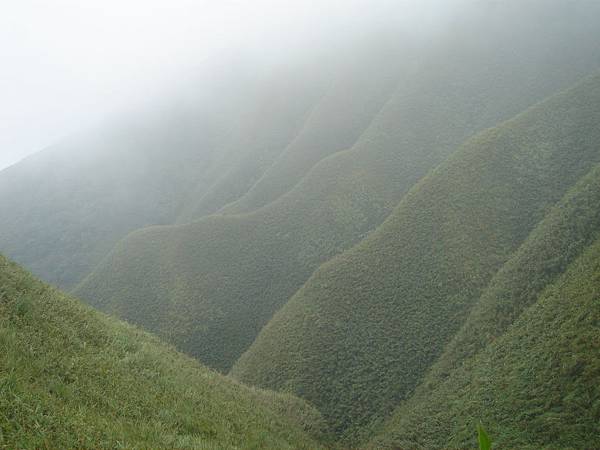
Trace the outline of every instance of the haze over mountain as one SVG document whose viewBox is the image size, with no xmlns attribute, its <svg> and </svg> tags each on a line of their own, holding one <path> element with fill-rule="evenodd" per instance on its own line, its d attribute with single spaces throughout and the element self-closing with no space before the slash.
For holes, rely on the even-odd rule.
<svg viewBox="0 0 600 450">
<path fill-rule="evenodd" d="M 297 15 L 280 6 L 269 9 L 274 2 L 265 1 L 254 5 L 253 15 L 266 8 L 274 14 L 273 18 L 238 29 L 229 48 L 219 44 L 183 70 L 176 80 L 156 76 L 154 89 L 122 95 L 128 103 L 117 102 L 112 106 L 120 112 L 109 114 L 104 106 L 100 108 L 105 115 L 93 125 L 82 119 L 81 129 L 60 140 L 44 151 L 9 169 L 2 178 L 8 185 L 0 191 L 1 216 L 9 222 L 0 226 L 0 249 L 47 280 L 65 288 L 71 288 L 91 270 L 118 240 L 137 228 L 186 221 L 214 212 L 245 193 L 293 140 L 319 99 L 325 96 L 344 95 L 342 89 L 351 89 L 356 70 L 364 74 L 377 54 L 414 38 L 406 26 L 395 32 L 395 26 L 418 14 L 413 8 L 401 8 L 411 14 L 385 14 L 398 9 L 394 2 L 382 1 L 378 10 L 364 9 L 364 2 L 332 2 L 322 11 L 340 19 L 315 18 L 313 6 L 295 3 Z M 374 92 L 363 97 L 364 113 L 358 101 L 354 106 L 356 113 L 369 115 L 384 100 L 381 93 Z M 253 7 L 245 6 L 230 17 L 223 10 L 230 28 Z M 354 125 L 350 118 L 331 132 L 335 138 L 346 129 L 357 135 Z M 326 150 L 330 153 L 352 144 L 341 139 Z M 49 225 L 40 230 L 36 211 L 43 211 Z M 12 141 L 2 144 L 5 152 L 23 154 L 11 149 Z M 233 45 L 243 38 L 249 41 L 241 50 Z M 299 22 L 282 33 L 280 27 L 293 21 Z M 310 20 L 312 33 L 299 32 Z M 323 121 L 312 119 L 318 127 L 329 128 Z M 321 140 L 329 138 L 307 135 L 305 139 Z M 299 150 L 315 144 L 298 142 Z M 386 90 L 371 79 L 373 89 Z M 186 169 L 181 174 L 164 166 Z M 17 126 L 11 126 L 9 131 L 17 133 Z M 135 80 L 144 86 L 151 82 Z M 51 111 L 47 115 L 52 117 L 58 113 Z M 40 176 L 44 171 L 54 175 Z M 324 29 L 324 21 L 332 23 Z M 336 84 L 343 84 L 333 93 Z M 37 256 L 29 255 L 33 248 Z"/>
<path fill-rule="evenodd" d="M 588 73 L 590 64 L 599 64 L 600 52 L 595 44 L 598 33 L 594 23 L 587 28 L 583 17 L 560 29 L 547 25 L 558 11 L 548 11 L 536 21 L 521 10 L 504 9 L 487 19 L 487 8 L 458 22 L 437 48 L 413 50 L 392 48 L 378 60 L 369 60 L 370 80 L 388 96 L 371 118 L 358 97 L 351 105 L 319 104 L 342 115 L 341 123 L 352 123 L 357 110 L 370 122 L 361 134 L 347 150 L 330 156 L 330 136 L 320 133 L 323 140 L 313 153 L 323 159 L 311 169 L 290 158 L 308 155 L 303 146 L 296 146 L 304 136 L 320 132 L 311 120 L 271 169 L 238 201 L 225 207 L 221 215 L 211 216 L 192 224 L 139 230 L 121 242 L 75 291 L 94 306 L 143 326 L 175 343 L 180 349 L 225 372 L 252 343 L 261 329 L 322 263 L 361 240 L 387 217 L 411 186 L 454 151 L 470 135 L 507 118 Z M 535 40 L 529 38 L 530 28 L 505 28 L 506 22 L 538 23 Z M 557 55 L 544 52 L 550 41 L 570 49 Z M 269 189 L 286 194 L 261 208 Z M 295 179 L 307 174 L 295 187 L 288 166 L 302 171 Z M 345 130 L 328 127 L 329 132 L 337 131 L 336 140 L 343 143 Z M 292 189 L 288 192 L 276 182 L 278 172 Z M 392 78 L 394 89 L 384 89 Z M 486 35 L 487 39 L 468 39 Z"/>
<path fill-rule="evenodd" d="M 432 29 L 452 11 L 451 3 L 458 4 L 459 0 L 398 0 L 327 0 L 323 1 L 267 0 L 213 2 L 209 0 L 89 0 L 84 3 L 77 0 L 19 0 L 0 3 L 0 55 L 3 61 L 0 88 L 0 170 L 74 133 L 135 104 L 144 104 L 187 79 L 195 79 L 207 61 L 225 54 L 251 54 L 254 60 L 289 61 L 323 47 L 335 47 L 374 27 L 420 24 L 410 30 Z"/>
<path fill-rule="evenodd" d="M 600 2 L 582 0 L 330 2 L 321 10 L 310 2 L 281 5 L 266 0 L 206 9 L 207 18 L 233 7 L 243 26 L 230 32 L 225 43 L 208 42 L 193 70 L 187 70 L 195 41 L 174 59 L 173 71 L 142 102 L 133 90 L 121 100 L 128 107 L 110 115 L 100 103 L 96 113 L 107 117 L 55 141 L 53 145 L 0 172 L 0 251 L 27 269 L 0 257 L 0 346 L 6 356 L 0 363 L 0 447 L 12 448 L 147 448 L 472 448 L 478 445 L 476 431 L 482 423 L 498 448 L 600 448 L 600 127 Z M 173 35 L 154 49 L 161 59 L 181 36 L 210 38 L 210 29 Z M 253 19 L 261 10 L 274 13 L 269 19 Z M 186 18 L 168 27 L 186 27 Z M 85 305 L 50 284 L 81 298 Z M 175 78 L 177 60 L 185 66 Z"/>
</svg>

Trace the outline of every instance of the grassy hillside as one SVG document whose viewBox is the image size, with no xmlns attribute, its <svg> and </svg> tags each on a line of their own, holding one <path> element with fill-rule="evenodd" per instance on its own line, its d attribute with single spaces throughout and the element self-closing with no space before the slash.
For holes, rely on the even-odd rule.
<svg viewBox="0 0 600 450">
<path fill-rule="evenodd" d="M 176 227 L 149 228 L 133 233 L 118 246 L 75 291 L 93 305 L 161 334 L 186 352 L 225 372 L 251 344 L 261 329 L 323 262 L 358 242 L 383 221 L 413 184 L 475 132 L 517 113 L 598 62 L 587 43 L 599 30 L 585 27 L 585 20 L 556 24 L 543 15 L 538 18 L 511 16 L 510 11 L 484 22 L 467 19 L 452 30 L 440 46 L 420 55 L 420 59 L 404 66 L 397 89 L 352 149 L 334 154 L 315 165 L 295 188 L 268 205 L 248 214 L 209 217 L 192 224 Z M 529 28 L 505 28 L 506 21 L 513 20 L 517 23 L 535 23 L 537 32 L 545 39 L 528 40 Z M 554 44 L 574 48 L 570 51 L 549 57 L 545 48 Z M 470 32 L 481 34 L 482 39 L 466 39 Z"/>
<path fill-rule="evenodd" d="M 349 441 L 355 441 L 370 423 L 384 417 L 401 401 L 407 398 L 458 331 L 492 277 L 524 240 L 552 206 L 600 159 L 598 122 L 600 118 L 600 76 L 595 76 L 572 89 L 557 95 L 498 127 L 481 133 L 412 189 L 385 223 L 356 247 L 324 264 L 263 330 L 251 348 L 237 363 L 232 373 L 248 383 L 291 391 L 314 402 L 336 432 Z"/>
<path fill-rule="evenodd" d="M 94 311 L 42 283 L 15 265 L 0 257 L 0 410 L 0 448 L 12 449 L 57 448 L 140 448 L 264 449 L 320 448 L 314 437 L 322 437 L 322 420 L 317 412 L 299 399 L 246 387 L 205 368 L 161 343 L 154 337 Z"/>
<path fill-rule="evenodd" d="M 596 448 L 600 446 L 600 388 L 597 382 L 600 372 L 600 239 L 600 166 L 572 190 L 537 228 L 491 282 L 460 332 L 411 399 L 401 406 L 372 443 L 373 448 L 440 447 L 474 447 L 472 428 L 481 420 L 491 432 L 498 447 L 506 448 Z"/>
<path fill-rule="evenodd" d="M 104 123 L 95 129 L 72 136 L 12 167 L 0 172 L 0 250 L 48 281 L 63 287 L 71 287 L 87 275 L 118 241 L 132 231 L 144 226 L 174 223 L 189 202 L 216 189 L 219 193 L 206 209 L 211 212 L 234 200 L 251 186 L 284 149 L 297 133 L 313 105 L 322 95 L 328 83 L 327 76 L 321 76 L 310 62 L 262 73 L 237 61 L 228 61 L 224 66 L 209 66 L 194 82 L 165 94 L 167 100 L 156 100 Z"/>
<path fill-rule="evenodd" d="M 570 192 L 548 215 L 494 277 L 471 312 L 465 324 L 449 344 L 444 353 L 429 375 L 429 384 L 434 378 L 441 379 L 447 377 L 449 372 L 462 364 L 464 360 L 475 355 L 504 332 L 522 312 L 537 300 L 541 292 L 562 273 L 566 268 L 583 250 L 600 236 L 600 168 L 595 168 L 592 172 L 577 184 Z"/>
</svg>

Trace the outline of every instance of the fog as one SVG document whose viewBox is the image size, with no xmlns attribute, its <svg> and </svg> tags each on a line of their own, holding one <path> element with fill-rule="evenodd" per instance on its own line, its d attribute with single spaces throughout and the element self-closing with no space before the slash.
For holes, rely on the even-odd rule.
<svg viewBox="0 0 600 450">
<path fill-rule="evenodd" d="M 7 0 L 0 6 L 0 169 L 5 167 L 71 133 L 97 122 L 123 108 L 158 95 L 167 88 L 191 77 L 206 66 L 205 62 L 222 53 L 246 53 L 253 58 L 296 58 L 327 45 L 336 45 L 376 29 L 388 27 L 405 29 L 412 33 L 432 33 L 457 5 L 457 1 L 340 0 L 290 1 L 262 0 L 248 1 L 140 0 Z"/>
</svg>

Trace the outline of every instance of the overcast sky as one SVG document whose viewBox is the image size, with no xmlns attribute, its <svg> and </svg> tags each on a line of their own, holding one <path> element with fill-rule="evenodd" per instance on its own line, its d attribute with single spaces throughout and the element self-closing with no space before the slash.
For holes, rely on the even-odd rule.
<svg viewBox="0 0 600 450">
<path fill-rule="evenodd" d="M 1 0 L 0 6 L 0 170 L 32 152 L 43 149 L 61 137 L 91 124 L 122 107 L 156 94 L 163 87 L 194 71 L 207 57 L 225 49 L 260 48 L 266 44 L 273 48 L 292 52 L 303 46 L 310 48 L 317 36 L 325 36 L 329 33 L 352 33 L 352 27 L 367 21 L 388 20 L 390 15 L 401 14 L 407 23 L 414 22 L 410 17 L 417 15 L 423 22 L 448 1 L 440 0 L 198 0 Z"/>
</svg>

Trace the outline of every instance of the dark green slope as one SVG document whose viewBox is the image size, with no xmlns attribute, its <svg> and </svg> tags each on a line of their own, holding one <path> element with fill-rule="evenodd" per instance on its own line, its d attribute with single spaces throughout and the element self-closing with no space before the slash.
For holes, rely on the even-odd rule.
<svg viewBox="0 0 600 450">
<path fill-rule="evenodd" d="M 463 327 L 452 340 L 428 376 L 428 384 L 447 377 L 449 372 L 460 366 L 465 360 L 479 352 L 503 333 L 525 309 L 535 302 L 547 285 L 554 281 L 577 256 L 600 235 L 600 169 L 596 168 L 575 186 L 562 202 L 555 207 L 494 277 L 471 312 Z"/>
<path fill-rule="evenodd" d="M 451 30 L 440 46 L 421 54 L 418 63 L 407 64 L 401 74 L 396 91 L 352 149 L 334 154 L 318 163 L 295 188 L 267 206 L 245 215 L 213 216 L 185 226 L 139 230 L 123 241 L 78 288 L 77 293 L 92 304 L 167 337 L 181 349 L 222 370 L 227 370 L 252 343 L 260 330 L 280 307 L 297 291 L 320 264 L 356 243 L 383 221 L 413 184 L 475 132 L 513 115 L 580 74 L 598 61 L 597 55 L 584 49 L 600 30 L 584 26 L 586 20 L 545 27 L 546 18 L 506 17 L 499 15 L 486 22 L 467 20 Z M 544 39 L 527 41 L 529 28 L 506 28 L 505 22 L 510 19 L 534 22 Z M 549 58 L 545 48 L 559 44 L 573 49 Z M 466 34 L 490 32 L 480 39 L 466 39 Z"/>
<path fill-rule="evenodd" d="M 384 417 L 415 388 L 461 325 L 493 275 L 519 246 L 545 214 L 581 176 L 600 160 L 600 132 L 597 125 L 600 118 L 600 77 L 596 76 L 570 90 L 555 96 L 500 126 L 480 134 L 418 184 L 403 200 L 390 218 L 370 236 L 354 248 L 323 265 L 263 330 L 249 351 L 240 358 L 232 372 L 237 377 L 252 384 L 291 391 L 314 402 L 335 430 L 346 440 L 355 441 L 370 423 Z"/>
<path fill-rule="evenodd" d="M 0 257 L 0 410 L 0 449 L 76 448 L 178 448 L 227 449 L 232 448 L 313 449 L 321 447 L 314 439 L 322 434 L 322 421 L 318 413 L 301 400 L 247 387 L 205 368 L 161 343 L 154 337 L 94 311 L 42 283 L 15 265 Z"/>
<path fill-rule="evenodd" d="M 600 446 L 600 388 L 597 382 L 600 370 L 600 166 L 579 183 L 537 228 L 491 282 L 460 332 L 411 399 L 401 406 L 372 443 L 373 448 L 405 448 L 474 447 L 473 429 L 481 420 L 501 448 L 596 448 Z"/>
<path fill-rule="evenodd" d="M 219 184 L 224 174 L 233 173 L 236 184 L 230 183 L 212 203 L 215 210 L 243 194 L 287 145 L 304 122 L 307 112 L 323 93 L 327 80 L 306 75 L 315 72 L 307 62 L 303 68 L 274 69 L 268 73 L 245 73 L 249 68 L 230 61 L 224 67 L 210 67 L 193 84 L 169 94 L 164 102 L 158 101 L 111 120 L 96 129 L 71 137 L 0 173 L 0 250 L 52 283 L 68 288 L 80 281 L 120 239 L 137 228 L 152 225 L 174 223 L 194 194 L 203 194 Z M 294 102 L 287 101 L 287 95 L 296 98 Z"/>
</svg>

